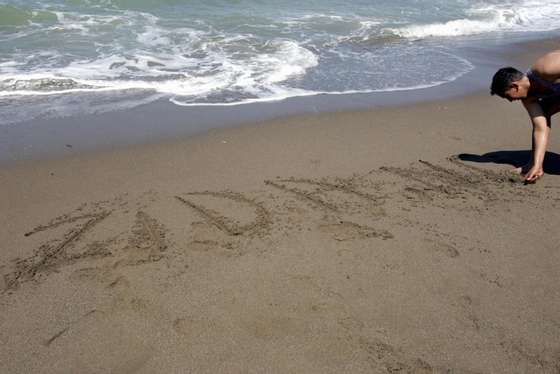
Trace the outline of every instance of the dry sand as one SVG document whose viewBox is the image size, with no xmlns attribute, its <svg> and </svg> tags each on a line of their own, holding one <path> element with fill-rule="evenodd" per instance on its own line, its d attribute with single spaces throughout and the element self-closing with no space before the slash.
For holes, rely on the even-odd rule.
<svg viewBox="0 0 560 374">
<path fill-rule="evenodd" d="M 2 222 L 0 226 L 0 289 L 0 373 L 554 373 L 560 373 L 560 155 L 560 138 L 553 127 L 544 177 L 534 185 L 523 185 L 508 171 L 529 156 L 530 126 L 523 109 L 483 93 L 455 100 L 367 111 L 289 118 L 258 125 L 216 131 L 184 140 L 48 161 L 28 162 L 0 168 Z"/>
</svg>

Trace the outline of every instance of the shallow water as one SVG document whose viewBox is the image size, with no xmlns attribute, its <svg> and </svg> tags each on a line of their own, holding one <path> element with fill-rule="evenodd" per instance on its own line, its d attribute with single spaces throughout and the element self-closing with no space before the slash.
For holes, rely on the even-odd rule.
<svg viewBox="0 0 560 374">
<path fill-rule="evenodd" d="M 231 105 L 321 94 L 343 94 L 411 90 L 440 85 L 453 81 L 474 69 L 474 64 L 460 47 L 488 42 L 505 44 L 512 36 L 517 40 L 560 28 L 560 1 L 540 1 L 516 0 L 504 1 L 442 0 L 312 1 L 303 3 L 290 0 L 267 2 L 253 0 L 223 1 L 163 0 L 6 0 L 0 7 L 0 124 L 14 123 L 30 119 L 72 115 L 76 113 L 94 113 L 132 107 L 163 98 L 182 106 Z"/>
</svg>

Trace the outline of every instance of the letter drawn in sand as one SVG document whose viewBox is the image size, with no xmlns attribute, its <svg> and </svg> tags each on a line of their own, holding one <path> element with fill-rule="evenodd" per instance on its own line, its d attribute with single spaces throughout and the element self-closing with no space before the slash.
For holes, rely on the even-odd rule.
<svg viewBox="0 0 560 374">
<path fill-rule="evenodd" d="M 112 267 L 117 267 L 123 265 L 140 265 L 145 263 L 156 262 L 163 258 L 163 255 L 168 246 L 166 239 L 166 231 L 163 225 L 143 211 L 136 212 L 136 219 L 132 231 L 132 236 L 128 239 L 128 244 L 123 251 L 125 258 L 119 259 Z"/>
<path fill-rule="evenodd" d="M 302 199 L 306 200 L 323 209 L 336 213 L 360 210 L 365 207 L 377 207 L 378 212 L 381 216 L 383 213 L 379 207 L 383 202 L 376 196 L 355 189 L 349 182 L 349 180 L 339 179 L 334 182 L 328 182 L 324 180 L 315 180 L 300 178 L 289 178 L 285 179 L 278 179 L 274 181 L 266 180 L 263 182 L 278 189 L 295 195 Z M 288 186 L 289 184 L 295 185 L 299 187 Z"/>
<path fill-rule="evenodd" d="M 67 250 L 74 245 L 82 238 L 85 233 L 90 231 L 99 223 L 109 216 L 109 211 L 102 210 L 95 212 L 73 216 L 69 215 L 64 215 L 56 218 L 46 225 L 41 225 L 24 234 L 27 237 L 66 224 L 85 220 L 85 223 L 72 227 L 69 231 L 65 233 L 62 239 L 50 241 L 41 245 L 32 256 L 19 260 L 15 264 L 15 269 L 11 273 L 4 275 L 5 284 L 7 289 L 15 288 L 21 283 L 35 278 L 39 274 L 64 264 L 73 262 L 81 258 L 87 257 L 106 256 L 111 254 L 102 247 L 90 246 L 84 253 L 70 254 Z"/>
<path fill-rule="evenodd" d="M 513 175 L 483 169 L 461 162 L 455 155 L 446 159 L 453 167 L 442 166 L 423 160 L 418 160 L 418 164 L 412 164 L 409 168 L 389 167 L 381 167 L 379 171 L 394 175 L 413 183 L 417 186 L 405 186 L 405 191 L 414 193 L 422 200 L 431 200 L 438 194 L 448 199 L 464 198 L 470 195 L 485 201 L 499 200 L 508 195 L 514 196 L 520 192 L 512 189 L 514 180 Z"/>
<path fill-rule="evenodd" d="M 355 178 L 347 179 L 337 179 L 333 181 L 305 179 L 301 178 L 286 178 L 288 179 L 266 180 L 265 183 L 282 191 L 290 193 L 303 200 L 308 202 L 329 214 L 320 219 L 324 222 L 319 226 L 319 230 L 333 236 L 334 240 L 341 241 L 358 239 L 375 238 L 389 239 L 394 237 L 387 230 L 378 230 L 369 226 L 370 221 L 387 215 L 381 206 L 384 202 L 384 197 L 377 197 L 371 194 L 357 190 L 353 184 Z M 362 224 L 353 221 L 364 221 Z"/>
<path fill-rule="evenodd" d="M 267 229 L 270 225 L 271 221 L 269 212 L 260 204 L 240 194 L 229 191 L 221 192 L 203 191 L 205 192 L 192 192 L 184 194 L 190 197 L 174 196 L 177 200 L 193 209 L 206 220 L 217 228 L 231 236 L 248 235 L 254 235 Z"/>
<path fill-rule="evenodd" d="M 394 236 L 389 232 L 385 230 L 379 230 L 352 222 L 344 221 L 340 221 L 335 223 L 326 223 L 319 226 L 320 231 L 331 234 L 334 239 L 338 241 L 345 241 L 357 239 L 378 238 L 385 240 L 394 238 Z"/>
</svg>

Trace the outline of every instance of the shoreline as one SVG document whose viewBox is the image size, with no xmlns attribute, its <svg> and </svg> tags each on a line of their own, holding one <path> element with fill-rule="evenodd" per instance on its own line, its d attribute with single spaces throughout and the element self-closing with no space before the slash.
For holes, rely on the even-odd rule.
<svg viewBox="0 0 560 374">
<path fill-rule="evenodd" d="M 497 68 L 509 60 L 516 64 L 524 66 L 530 64 L 538 55 L 560 45 L 554 38 L 520 42 L 511 46 L 514 50 L 518 47 L 523 53 L 507 52 L 504 48 L 493 51 L 495 59 L 488 63 L 488 55 L 493 46 L 480 47 L 469 52 L 476 69 L 451 83 L 424 89 L 364 94 L 324 95 L 286 99 L 278 102 L 247 104 L 230 107 L 181 107 L 164 100 L 125 110 L 91 115 L 35 120 L 0 127 L 0 165 L 6 165 L 23 160 L 59 159 L 81 153 L 95 153 L 123 147 L 161 142 L 188 137 L 223 128 L 260 124 L 278 119 L 304 117 L 318 114 L 372 110 L 380 108 L 413 105 L 417 103 L 430 102 L 480 93 L 481 87 L 486 86 L 487 77 Z"/>
</svg>

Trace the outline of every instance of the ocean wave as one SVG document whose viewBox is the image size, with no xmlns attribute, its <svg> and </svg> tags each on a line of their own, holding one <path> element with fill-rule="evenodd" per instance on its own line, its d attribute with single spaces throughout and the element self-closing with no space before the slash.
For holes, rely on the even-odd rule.
<svg viewBox="0 0 560 374">
<path fill-rule="evenodd" d="M 26 74 L 18 73 L 18 66 L 11 63 L 4 63 L 2 71 L 10 71 L 0 75 L 0 96 L 63 94 L 73 92 L 122 90 L 151 90 L 162 93 L 190 96 L 203 96 L 209 93 L 229 89 L 251 92 L 257 94 L 269 86 L 303 74 L 308 69 L 318 64 L 318 59 L 314 54 L 294 41 L 284 40 L 275 40 L 263 44 L 257 52 L 252 55 L 239 60 L 223 54 L 211 53 L 203 60 L 169 54 L 154 55 L 147 52 L 128 56 L 107 55 L 91 61 L 74 61 L 64 67 L 46 69 Z"/>
<path fill-rule="evenodd" d="M 180 106 L 195 107 L 210 107 L 235 106 L 258 103 L 273 102 L 285 100 L 291 98 L 325 95 L 340 95 L 361 94 L 384 93 L 392 92 L 411 91 L 435 87 L 452 82 L 466 73 L 464 72 L 448 79 L 432 82 L 428 84 L 423 84 L 407 86 L 392 86 L 376 89 L 353 90 L 337 91 L 316 91 L 293 88 L 279 87 L 271 88 L 267 95 L 259 97 L 242 98 L 238 100 L 229 102 L 225 101 L 214 102 L 196 101 L 192 101 L 192 99 L 175 96 L 169 99 L 169 101 Z"/>
<path fill-rule="evenodd" d="M 473 65 L 470 61 L 442 49 L 420 51 L 412 46 L 401 48 L 399 54 L 388 55 L 382 51 L 378 54 L 371 52 L 356 52 L 364 62 L 358 75 L 341 74 L 343 78 L 338 80 L 338 85 L 330 83 L 330 89 L 313 88 L 302 86 L 289 86 L 277 84 L 270 84 L 252 95 L 236 96 L 231 93 L 224 95 L 223 93 L 211 94 L 203 98 L 174 96 L 171 100 L 175 104 L 183 106 L 233 106 L 254 103 L 279 101 L 289 98 L 319 95 L 334 95 L 363 94 L 387 92 L 408 91 L 434 87 L 449 83 L 458 79 L 474 69 Z M 352 60 L 357 56 L 341 54 L 340 59 L 351 58 L 346 65 L 352 65 Z M 328 72 L 327 76 L 335 80 L 336 72 Z M 318 76 L 316 80 L 321 80 L 325 71 Z M 392 68 L 385 68 L 388 64 Z M 360 82 L 353 82 L 357 78 Z M 230 99 L 235 96 L 235 100 Z"/>
<path fill-rule="evenodd" d="M 81 116 L 89 114 L 96 114 L 120 110 L 130 109 L 139 106 L 144 105 L 163 98 L 161 94 L 152 94 L 141 92 L 116 91 L 108 95 L 103 95 L 93 92 L 86 92 L 81 94 L 45 96 L 43 95 L 27 95 L 12 99 L 6 97 L 2 98 L 2 109 L 0 112 L 0 126 L 6 125 L 10 125 L 39 118 L 45 119 L 66 117 L 71 116 Z"/>
<path fill-rule="evenodd" d="M 490 5 L 481 3 L 466 12 L 473 18 L 458 19 L 440 23 L 410 25 L 399 28 L 387 28 L 386 30 L 396 35 L 406 38 L 448 37 L 467 36 L 494 32 L 517 31 L 533 32 L 554 30 L 560 28 L 560 1 L 539 2 L 535 1 L 524 1 L 522 2 L 504 2 L 497 5 Z"/>
<path fill-rule="evenodd" d="M 252 102 L 274 101 L 292 97 L 327 94 L 347 94 L 412 90 L 440 85 L 454 80 L 473 69 L 469 62 L 443 52 L 453 50 L 453 37 L 504 31 L 532 31 L 553 28 L 560 23 L 560 0 L 542 3 L 531 0 L 482 1 L 472 0 L 448 3 L 438 0 L 422 0 L 399 7 L 388 0 L 380 2 L 374 7 L 363 2 L 351 3 L 357 7 L 324 2 L 304 6 L 284 0 L 275 5 L 243 0 L 225 8 L 226 0 L 208 2 L 183 0 L 7 0 L 17 6 L 9 8 L 0 4 L 0 27 L 3 8 L 15 16 L 9 21 L 20 25 L 0 29 L 0 95 L 3 101 L 30 100 L 34 96 L 60 103 L 72 102 L 61 98 L 111 96 L 122 98 L 127 95 L 162 95 L 179 105 L 235 105 Z M 417 41 L 431 37 L 438 37 L 432 40 Z"/>
<path fill-rule="evenodd" d="M 37 96 L 62 95 L 72 93 L 97 93 L 134 91 L 161 94 L 166 94 L 173 103 L 184 106 L 227 106 L 261 102 L 279 101 L 287 98 L 317 95 L 333 95 L 384 92 L 405 91 L 433 87 L 454 81 L 474 68 L 466 59 L 440 51 L 439 58 L 447 56 L 446 65 L 453 66 L 453 71 L 446 71 L 443 78 L 425 77 L 423 83 L 414 83 L 411 79 L 394 82 L 389 81 L 377 88 L 331 90 L 309 89 L 281 84 L 291 77 L 304 74 L 306 69 L 317 64 L 317 59 L 312 55 L 306 56 L 299 53 L 297 44 L 285 43 L 278 51 L 278 56 L 282 56 L 284 68 L 273 72 L 263 72 L 260 78 L 253 77 L 249 70 L 235 72 L 231 71 L 204 77 L 177 77 L 165 80 L 156 79 L 150 80 L 99 80 L 72 78 L 43 74 L 24 75 L 0 78 L 0 97 L 26 96 L 30 97 Z M 384 62 L 377 57 L 366 54 L 361 57 L 379 67 Z M 258 64 L 270 65 L 270 58 L 265 60 L 261 58 Z M 423 57 L 419 54 L 422 59 L 421 64 L 429 63 L 427 54 Z M 423 76 L 417 72 L 409 72 L 414 76 Z M 367 77 L 368 73 L 364 71 L 362 76 Z M 403 54 L 403 60 L 409 54 Z M 88 72 L 91 67 L 83 69 Z M 290 60 L 294 63 L 284 63 Z"/>
<path fill-rule="evenodd" d="M 45 76 L 31 78 L 27 76 L 25 77 L 14 77 L 0 80 L 0 95 L 6 95 L 10 93 L 33 92 L 43 92 L 47 93 L 52 92 L 62 92 L 70 90 L 84 89 L 93 89 L 93 85 L 83 84 L 78 82 L 70 78 L 61 78 Z"/>
<path fill-rule="evenodd" d="M 41 10 L 35 10 L 25 7 L 19 7 L 11 5 L 6 5 L 0 4 L 0 27 L 19 26 L 24 26 L 33 23 L 43 24 L 56 22 L 56 15 L 52 12 Z"/>
</svg>

